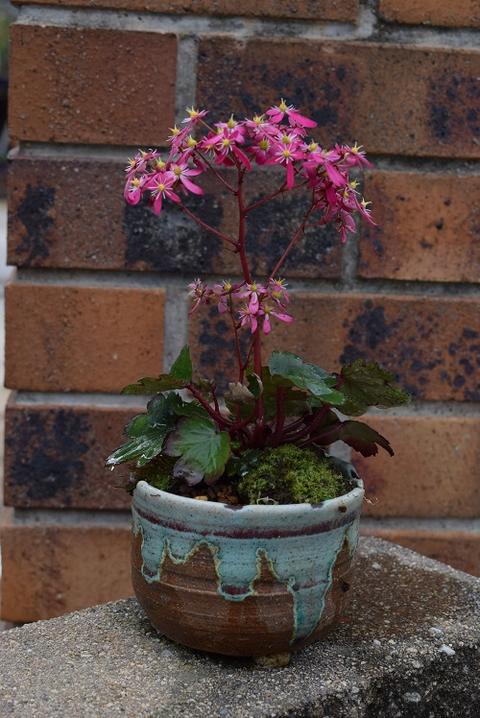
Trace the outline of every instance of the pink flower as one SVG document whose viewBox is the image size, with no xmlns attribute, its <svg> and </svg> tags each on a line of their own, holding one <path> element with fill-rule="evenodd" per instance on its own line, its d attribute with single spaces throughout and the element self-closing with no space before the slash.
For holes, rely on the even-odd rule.
<svg viewBox="0 0 480 718">
<path fill-rule="evenodd" d="M 246 305 L 240 309 L 239 313 L 240 323 L 242 327 L 249 327 L 252 334 L 257 331 L 258 325 L 257 313 L 251 312 L 248 305 Z"/>
<path fill-rule="evenodd" d="M 292 316 L 288 314 L 280 312 L 274 309 L 268 308 L 263 309 L 264 316 L 262 328 L 265 335 L 271 333 L 271 327 L 270 316 L 274 316 L 281 321 L 288 323 L 292 323 L 294 320 Z"/>
<path fill-rule="evenodd" d="M 175 125 L 173 128 L 170 128 L 171 134 L 167 139 L 171 146 L 173 152 L 177 152 L 183 143 L 185 139 L 189 133 L 190 127 L 185 127 L 181 129 Z"/>
<path fill-rule="evenodd" d="M 188 116 L 182 120 L 182 124 L 187 124 L 190 126 L 197 124 L 208 114 L 208 110 L 198 110 L 192 106 L 192 107 L 186 109 Z"/>
<path fill-rule="evenodd" d="M 192 282 L 188 285 L 189 295 L 194 301 L 189 313 L 192 314 L 198 308 L 200 304 L 208 299 L 209 293 L 210 291 L 207 285 L 202 282 L 198 277 Z"/>
<path fill-rule="evenodd" d="M 145 182 L 145 178 L 132 177 L 128 177 L 125 187 L 124 193 L 124 197 L 127 203 L 131 205 L 137 205 L 140 201 L 142 194 L 143 186 Z"/>
<path fill-rule="evenodd" d="M 202 169 L 198 169 L 191 168 L 184 162 L 179 162 L 176 164 L 171 164 L 170 170 L 178 181 L 189 191 L 197 195 L 203 195 L 204 191 L 201 187 L 192 182 L 189 178 L 193 176 L 197 176 L 202 173 Z"/>
<path fill-rule="evenodd" d="M 339 146 L 334 147 L 342 156 L 345 163 L 349 166 L 366 167 L 370 168 L 374 166 L 366 158 L 364 149 L 356 143 L 351 147 L 347 145 Z"/>
<path fill-rule="evenodd" d="M 267 288 L 267 292 L 270 299 L 280 306 L 283 307 L 287 305 L 289 301 L 288 293 L 286 287 L 287 285 L 285 280 L 281 279 L 273 279 L 269 279 Z"/>
<path fill-rule="evenodd" d="M 144 185 L 147 189 L 151 190 L 153 210 L 155 214 L 159 215 L 162 209 L 163 199 L 167 198 L 177 203 L 180 203 L 180 197 L 173 190 L 176 179 L 172 172 L 158 172 Z"/>
<path fill-rule="evenodd" d="M 304 158 L 304 153 L 301 151 L 298 140 L 295 136 L 283 134 L 281 140 L 277 145 L 274 151 L 275 162 L 282 164 L 286 167 L 286 181 L 288 189 L 292 189 L 295 183 L 295 177 L 294 162 Z"/>
<path fill-rule="evenodd" d="M 274 106 L 267 110 L 267 115 L 269 115 L 273 123 L 280 123 L 283 119 L 287 114 L 290 124 L 306 128 L 313 128 L 317 126 L 316 122 L 300 114 L 293 105 L 287 105 L 283 98 L 278 106 Z"/>
</svg>

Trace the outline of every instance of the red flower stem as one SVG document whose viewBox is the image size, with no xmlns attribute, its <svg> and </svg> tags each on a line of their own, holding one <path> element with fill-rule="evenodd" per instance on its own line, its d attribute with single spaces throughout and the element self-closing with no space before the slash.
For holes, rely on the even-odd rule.
<svg viewBox="0 0 480 718">
<path fill-rule="evenodd" d="M 247 284 L 251 284 L 252 281 L 246 251 L 246 210 L 244 200 L 243 188 L 244 170 L 237 166 L 238 174 L 238 188 L 236 193 L 238 204 L 239 227 L 238 240 L 238 248 L 244 279 Z M 258 327 L 253 336 L 254 368 L 256 374 L 260 377 L 262 376 L 262 367 L 261 336 Z M 256 400 L 256 410 L 257 422 L 262 428 L 264 424 L 264 406 L 263 395 Z"/>
<path fill-rule="evenodd" d="M 292 422 L 285 427 L 283 435 L 285 437 L 287 437 L 290 433 L 295 432 L 295 430 L 301 426 L 304 422 L 304 418 L 302 415 L 302 417 Z"/>
<path fill-rule="evenodd" d="M 221 175 L 214 167 L 207 157 L 204 156 L 199 150 L 195 150 L 195 152 L 201 159 L 209 168 L 212 173 L 231 193 L 235 194 L 236 190 L 228 181 L 224 179 Z"/>
<path fill-rule="evenodd" d="M 311 205 L 307 211 L 300 225 L 293 236 L 289 244 L 276 264 L 269 277 L 269 280 L 275 277 L 295 245 L 299 241 L 302 236 L 304 232 L 310 216 L 313 211 L 314 207 L 314 201 Z"/>
<path fill-rule="evenodd" d="M 229 299 L 229 313 L 231 318 L 232 326 L 234 334 L 235 348 L 236 355 L 239 371 L 239 381 L 243 382 L 245 368 L 243 363 L 240 342 L 239 336 L 238 327 L 235 321 L 233 303 L 231 297 Z"/>
<path fill-rule="evenodd" d="M 281 443 L 283 430 L 286 417 L 285 412 L 285 389 L 279 386 L 276 391 L 276 421 L 274 433 L 271 442 L 272 446 L 277 446 Z"/>
<path fill-rule="evenodd" d="M 212 227 L 206 223 L 189 210 L 181 201 L 178 205 L 183 212 L 190 218 L 200 226 L 210 232 L 217 236 L 224 241 L 230 244 L 236 248 L 236 242 L 221 232 Z"/>
<path fill-rule="evenodd" d="M 231 428 L 232 424 L 221 415 L 220 411 L 213 408 L 210 405 L 204 398 L 198 390 L 192 385 L 188 384 L 186 387 L 194 397 L 214 420 L 221 426 L 225 428 Z"/>
</svg>

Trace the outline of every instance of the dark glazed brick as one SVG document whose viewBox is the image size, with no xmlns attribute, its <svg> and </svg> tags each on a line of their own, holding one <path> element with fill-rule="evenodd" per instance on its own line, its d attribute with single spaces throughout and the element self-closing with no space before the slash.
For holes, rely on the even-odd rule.
<svg viewBox="0 0 480 718">
<path fill-rule="evenodd" d="M 148 271 L 233 274 L 239 274 L 237 257 L 223 248 L 221 240 L 201 229 L 170 203 L 160 217 L 156 217 L 147 206 L 128 206 L 123 199 L 123 162 L 44 158 L 40 159 L 19 158 L 11 163 L 9 171 L 9 263 L 24 267 L 127 269 Z M 278 197 L 271 203 L 251 213 L 248 224 L 248 247 L 255 273 L 264 273 L 271 269 L 301 221 L 307 198 L 298 193 Z M 286 272 L 290 277 L 335 278 L 341 274 L 341 246 L 335 229 L 312 226 L 287 263 Z M 188 206 L 214 227 L 236 237 L 236 200 L 214 178 L 202 177 L 200 181 L 206 193 L 203 197 L 188 196 Z M 251 203 L 280 186 L 284 173 L 260 171 L 250 175 L 246 199 Z"/>
<path fill-rule="evenodd" d="M 133 415 L 144 410 L 140 402 L 137 410 L 130 408 L 112 408 L 63 404 L 49 405 L 26 405 L 17 403 L 12 396 L 6 409 L 4 501 L 5 505 L 23 508 L 118 509 L 127 509 L 130 505 L 130 496 L 120 487 L 128 477 L 128 469 L 119 466 L 113 473 L 105 468 L 105 458 L 125 440 L 123 431 L 126 424 Z"/>
<path fill-rule="evenodd" d="M 363 224 L 361 229 L 359 273 L 362 277 L 436 281 L 478 282 L 480 277 L 480 177 L 451 174 L 387 171 L 373 171 L 366 174 L 364 185 L 365 196 L 372 201 L 377 226 Z"/>
<path fill-rule="evenodd" d="M 299 19 L 334 20 L 341 21 L 355 21 L 358 10 L 358 0 L 305 0 L 263 0 L 259 4 L 258 0 L 244 0 L 240 3 L 235 0 L 30 0 L 13 0 L 14 4 L 40 4 L 57 5 L 69 7 L 87 7 L 110 8 L 120 10 L 140 11 L 181 14 L 208 14 L 224 16 L 232 15 L 236 16 L 273 17 Z"/>
<path fill-rule="evenodd" d="M 323 294 L 299 292 L 293 294 L 290 309 L 296 321 L 290 326 L 277 321 L 268 339 L 265 356 L 273 349 L 287 349 L 330 370 L 338 370 L 339 365 L 363 358 L 378 362 L 396 374 L 399 381 L 415 398 L 433 400 L 480 401 L 479 371 L 480 361 L 480 301 L 473 298 L 441 298 L 414 296 L 346 294 Z M 196 364 L 203 375 L 214 377 L 219 383 L 235 379 L 233 361 L 227 355 L 232 339 L 227 323 L 214 309 L 193 314 L 190 335 Z"/>
<path fill-rule="evenodd" d="M 323 41 L 271 40 L 257 40 L 243 43 L 223 38 L 202 39 L 200 47 L 197 89 L 197 102 L 226 118 L 232 110 L 240 116 L 264 108 L 282 96 L 299 107 L 318 122 L 317 137 L 324 143 L 331 144 L 338 140 L 345 142 L 361 141 L 369 152 L 427 156 L 480 157 L 480 146 L 477 141 L 479 126 L 478 112 L 480 91 L 477 78 L 480 74 L 480 52 L 452 49 L 434 49 L 403 45 Z"/>
<path fill-rule="evenodd" d="M 163 143 L 174 120 L 176 61 L 176 40 L 174 36 L 152 33 L 95 29 L 80 29 L 30 25 L 14 25 L 11 30 L 11 66 L 9 90 L 9 130 L 13 139 L 51 142 L 92 143 L 130 145 Z"/>
</svg>

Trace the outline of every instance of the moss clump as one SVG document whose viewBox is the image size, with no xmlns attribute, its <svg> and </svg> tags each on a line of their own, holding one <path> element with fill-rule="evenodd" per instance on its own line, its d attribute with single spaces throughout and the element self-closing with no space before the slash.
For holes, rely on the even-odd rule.
<svg viewBox="0 0 480 718">
<path fill-rule="evenodd" d="M 313 451 L 289 444 L 274 448 L 266 449 L 256 465 L 239 481 L 238 490 L 242 502 L 253 504 L 269 499 L 281 504 L 294 503 L 317 503 L 342 495 L 347 489 L 344 477 L 332 467 L 328 459 L 319 456 Z"/>
<path fill-rule="evenodd" d="M 135 484 L 142 480 L 145 481 L 155 488 L 165 491 L 171 491 L 174 485 L 175 481 L 173 477 L 173 469 L 176 459 L 165 456 L 158 456 L 143 466 L 134 470 Z"/>
</svg>

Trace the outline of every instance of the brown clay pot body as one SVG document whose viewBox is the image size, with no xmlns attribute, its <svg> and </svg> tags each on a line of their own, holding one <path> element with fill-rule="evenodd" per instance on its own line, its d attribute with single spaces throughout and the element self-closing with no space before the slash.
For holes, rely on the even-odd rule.
<svg viewBox="0 0 480 718">
<path fill-rule="evenodd" d="M 136 596 L 157 630 L 175 641 L 195 649 L 235 656 L 262 656 L 296 650 L 318 639 L 341 614 L 351 581 L 352 558 L 357 544 L 359 516 L 363 499 L 363 486 L 357 476 L 352 490 L 346 495 L 317 505 L 249 506 L 230 508 L 225 505 L 181 497 L 155 489 L 141 481 L 134 492 L 133 512 L 132 575 Z"/>
</svg>

